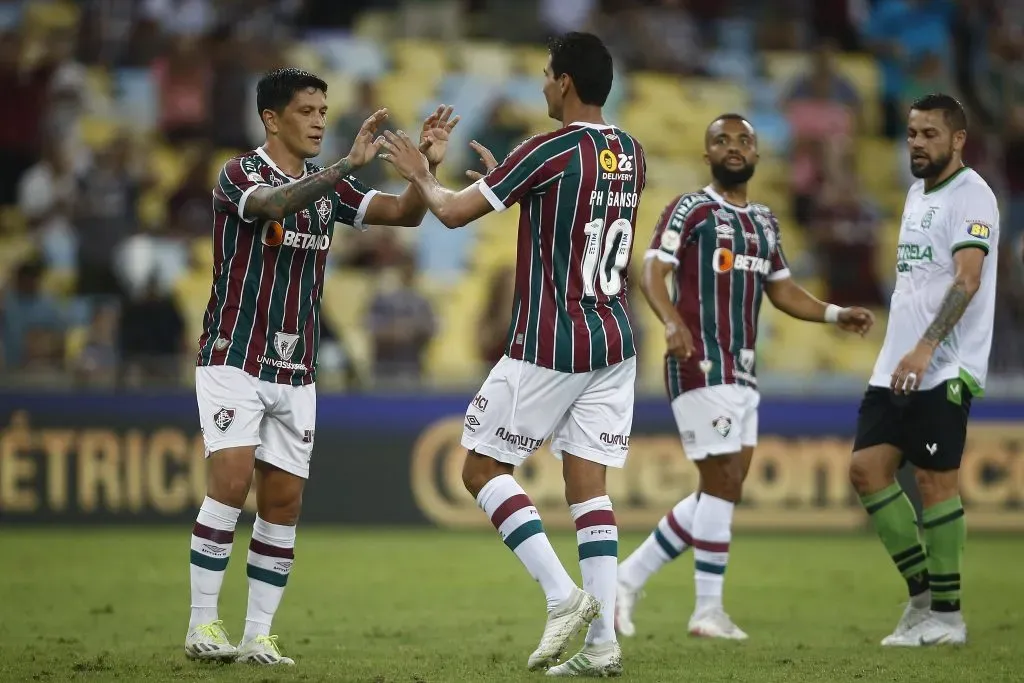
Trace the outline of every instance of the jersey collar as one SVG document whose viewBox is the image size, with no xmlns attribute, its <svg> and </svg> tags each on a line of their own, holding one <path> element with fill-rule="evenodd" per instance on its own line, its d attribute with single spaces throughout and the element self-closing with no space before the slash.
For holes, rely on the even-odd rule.
<svg viewBox="0 0 1024 683">
<path fill-rule="evenodd" d="M 303 165 L 303 173 L 300 177 L 295 178 L 282 171 L 271 158 L 264 148 L 261 146 L 254 151 L 277 173 L 288 180 L 288 182 L 292 182 L 303 179 L 307 174 L 307 170 L 305 161 Z"/>
<path fill-rule="evenodd" d="M 589 122 L 572 122 L 566 127 L 573 126 L 577 126 L 589 128 L 597 130 L 608 130 L 615 129 L 615 126 L 610 124 L 600 124 Z"/>
<path fill-rule="evenodd" d="M 715 191 L 710 183 L 703 190 L 707 195 L 720 204 L 727 207 L 731 210 L 741 213 L 746 213 L 750 212 L 752 208 L 752 204 L 748 201 L 747 206 L 741 207 L 731 203 Z"/>
</svg>

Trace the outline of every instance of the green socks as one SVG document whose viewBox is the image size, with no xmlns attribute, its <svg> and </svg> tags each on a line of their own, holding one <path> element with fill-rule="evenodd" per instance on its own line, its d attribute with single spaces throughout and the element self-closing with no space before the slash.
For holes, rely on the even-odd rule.
<svg viewBox="0 0 1024 683">
<path fill-rule="evenodd" d="M 932 598 L 932 610 L 939 612 L 954 612 L 960 610 L 960 574 L 966 536 L 966 526 L 961 499 L 958 496 L 923 510 L 923 520 L 924 534 L 929 551 L 928 568 Z"/>
<path fill-rule="evenodd" d="M 929 562 L 918 532 L 917 521 L 914 508 L 899 484 L 894 482 L 891 486 L 878 492 L 861 497 L 861 501 L 872 520 L 880 539 L 907 583 L 909 594 L 912 598 L 929 590 Z M 959 588 L 959 574 L 957 574 L 957 588 Z"/>
</svg>

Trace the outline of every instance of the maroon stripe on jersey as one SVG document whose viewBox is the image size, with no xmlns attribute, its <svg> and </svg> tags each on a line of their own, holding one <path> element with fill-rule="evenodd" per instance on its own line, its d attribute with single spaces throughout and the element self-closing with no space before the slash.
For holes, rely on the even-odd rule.
<svg viewBox="0 0 1024 683">
<path fill-rule="evenodd" d="M 272 299 L 272 293 L 276 277 L 277 264 L 280 257 L 281 249 L 268 250 L 264 248 L 257 298 L 254 308 L 253 322 L 250 331 L 245 363 L 247 371 L 258 377 L 262 368 L 257 359 L 260 355 L 264 355 L 267 347 L 267 317 L 269 313 Z"/>
<path fill-rule="evenodd" d="M 706 381 L 699 367 L 699 362 L 707 357 L 707 349 L 702 331 L 703 322 L 699 294 L 702 269 L 711 268 L 713 264 L 701 262 L 699 242 L 681 247 L 680 267 L 676 270 L 676 283 L 677 291 L 676 308 L 689 327 L 694 344 L 694 352 L 688 361 L 678 363 L 679 367 L 678 379 L 682 385 L 688 388 L 704 386 Z M 684 245 L 691 230 L 702 223 L 714 209 L 714 205 L 707 205 L 694 208 L 686 221 L 683 232 Z M 710 239 L 706 235 L 701 239 Z"/>
<path fill-rule="evenodd" d="M 756 280 L 761 276 L 754 271 L 748 271 L 746 281 L 742 310 L 743 322 L 744 348 L 754 349 L 756 334 L 756 321 L 758 312 L 755 308 L 754 294 L 757 287 Z M 749 215 L 745 214 L 741 217 L 746 219 L 752 233 L 759 236 L 759 231 Z M 760 256 L 761 248 L 761 241 L 759 237 L 753 252 L 753 256 Z"/>
<path fill-rule="evenodd" d="M 272 557 L 286 559 L 294 559 L 294 548 L 287 548 L 275 546 L 265 543 L 255 539 L 251 539 L 249 549 L 255 553 L 267 557 Z"/>
<path fill-rule="evenodd" d="M 602 306 L 607 309 L 609 314 L 602 316 L 602 324 L 605 336 L 606 363 L 611 364 L 621 361 L 623 353 L 623 335 L 611 310 L 611 302 L 619 296 L 608 296 L 601 290 L 599 274 L 596 291 L 598 306 Z M 605 234 L 609 230 L 612 223 L 620 217 L 623 211 L 623 206 L 606 209 L 605 228 Z M 607 138 L 609 148 L 617 157 L 624 152 L 624 148 L 617 134 L 613 139 Z M 614 192 L 622 192 L 625 183 L 621 180 L 611 181 L 608 190 L 609 196 Z M 599 272 L 604 269 L 605 263 L 600 263 Z M 603 254 L 604 242 L 603 238 L 600 245 Z M 623 272 L 621 276 L 625 279 L 627 273 Z"/>
<path fill-rule="evenodd" d="M 290 325 L 286 332 L 299 334 L 299 316 L 301 285 L 301 278 L 310 251 L 303 249 L 292 249 L 291 262 L 289 266 L 289 277 L 285 294 L 285 307 L 282 322 L 282 327 L 294 319 L 294 325 Z M 281 383 L 286 377 L 290 377 L 295 371 L 278 368 L 274 381 Z M 308 221 L 305 230 L 309 232 Z"/>
<path fill-rule="evenodd" d="M 210 299 L 204 315 L 204 330 L 199 341 L 200 354 L 215 335 L 211 332 L 215 321 L 214 319 L 224 302 L 218 297 L 217 286 L 223 271 L 225 250 L 224 251 L 225 224 L 227 219 L 225 215 L 215 213 L 212 244 L 213 248 L 213 258 L 214 268 Z M 215 346 L 211 351 L 211 355 L 216 352 Z"/>
<path fill-rule="evenodd" d="M 518 305 L 515 324 L 509 345 L 510 357 L 520 359 L 524 358 L 526 333 L 529 320 L 531 303 L 531 283 L 532 271 L 535 266 L 532 251 L 532 224 L 529 204 L 524 202 L 521 206 L 518 235 L 515 286 L 515 294 Z"/>
<path fill-rule="evenodd" d="M 537 299 L 538 303 L 537 320 L 538 327 L 535 339 L 534 356 L 537 364 L 546 367 L 551 367 L 554 362 L 555 339 L 557 334 L 557 306 L 555 302 L 555 292 L 550 283 L 554 282 L 554 246 L 555 230 L 544 230 L 545 226 L 555 226 L 559 200 L 559 192 L 545 192 L 539 201 L 538 224 L 540 228 L 539 243 L 540 263 L 534 266 L 543 268 L 543 275 L 539 282 L 540 290 Z M 550 296 L 546 294 L 546 289 L 551 289 Z M 552 343 L 544 343 L 545 339 L 550 339 Z"/>
<path fill-rule="evenodd" d="M 223 545 L 233 543 L 233 539 L 234 531 L 213 529 L 196 521 L 193 528 L 192 535 L 211 541 L 211 542 Z"/>
<path fill-rule="evenodd" d="M 582 264 L 587 243 L 586 237 L 582 234 L 571 242 L 571 253 L 567 277 L 568 283 L 566 290 L 567 297 L 575 300 L 579 303 L 575 311 L 566 306 L 572 318 L 573 338 L 573 370 L 577 372 L 589 371 L 591 367 L 591 335 L 585 311 L 582 304 L 584 280 L 581 268 L 572 268 L 572 264 Z M 594 207 L 589 204 L 590 193 L 596 188 L 599 170 L 597 145 L 591 136 L 583 135 L 580 139 L 579 147 L 580 175 L 579 192 L 577 196 L 577 208 L 579 212 L 587 212 L 586 221 L 589 222 L 593 217 Z"/>
<path fill-rule="evenodd" d="M 575 527 L 578 531 L 589 527 L 598 526 L 616 526 L 614 511 L 607 509 L 599 509 L 584 514 L 575 520 Z"/>
<path fill-rule="evenodd" d="M 503 502 L 495 511 L 491 516 L 492 525 L 497 529 L 514 513 L 522 509 L 533 506 L 532 500 L 525 494 L 516 494 Z"/>
<path fill-rule="evenodd" d="M 715 272 L 715 306 L 717 314 L 717 340 L 721 350 L 722 362 L 721 370 L 723 378 L 729 378 L 727 382 L 731 381 L 735 370 L 730 351 L 732 346 L 731 339 L 732 330 L 731 305 L 733 295 L 734 279 L 737 275 L 737 270 L 731 269 L 725 274 Z M 743 235 L 742 219 L 731 223 L 733 228 L 739 233 L 738 238 L 745 247 L 746 241 Z M 735 252 L 735 246 L 736 236 L 728 240 L 717 240 L 719 247 L 727 243 L 730 250 Z M 733 261 L 737 256 L 734 252 Z"/>
<path fill-rule="evenodd" d="M 315 283 L 311 291 L 310 302 L 310 313 L 307 317 L 303 331 L 304 351 L 301 363 L 311 370 L 302 377 L 303 385 L 313 382 L 314 375 L 312 371 L 314 359 L 314 348 L 316 344 L 316 320 L 320 314 L 316 312 L 317 304 L 322 296 L 322 285 L 324 281 L 328 252 L 327 250 L 316 251 L 313 267 L 315 267 Z"/>
<path fill-rule="evenodd" d="M 244 295 L 244 287 L 252 258 L 252 250 L 253 240 L 259 239 L 252 224 L 248 224 L 238 221 L 234 245 L 235 250 L 230 262 L 225 300 L 221 304 L 221 322 L 219 326 L 219 333 L 229 339 L 234 339 L 234 334 Z M 229 351 L 229 346 L 219 352 L 216 347 L 211 355 L 211 362 L 215 364 L 223 363 Z M 222 229 L 222 240 L 227 239 L 226 219 Z"/>
</svg>

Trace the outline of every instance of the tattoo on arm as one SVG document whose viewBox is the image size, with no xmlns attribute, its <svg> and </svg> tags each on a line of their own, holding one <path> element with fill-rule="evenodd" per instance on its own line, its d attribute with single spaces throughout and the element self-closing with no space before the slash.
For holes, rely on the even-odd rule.
<svg viewBox="0 0 1024 683">
<path fill-rule="evenodd" d="M 298 181 L 274 188 L 262 188 L 251 195 L 246 204 L 246 212 L 251 215 L 280 220 L 301 210 L 317 199 L 326 195 L 343 178 L 352 170 L 352 165 L 347 159 L 343 159 L 323 170 Z"/>
<path fill-rule="evenodd" d="M 961 318 L 972 298 L 972 294 L 968 290 L 965 282 L 961 279 L 957 279 L 949 288 L 941 304 L 939 312 L 923 336 L 923 340 L 936 346 L 944 340 Z"/>
</svg>

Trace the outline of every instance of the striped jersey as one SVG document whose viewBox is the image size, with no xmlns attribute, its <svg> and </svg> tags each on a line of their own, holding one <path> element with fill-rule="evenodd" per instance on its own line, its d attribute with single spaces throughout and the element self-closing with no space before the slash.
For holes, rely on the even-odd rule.
<svg viewBox="0 0 1024 683">
<path fill-rule="evenodd" d="M 674 266 L 673 301 L 694 340 L 694 354 L 684 362 L 666 354 L 665 371 L 666 388 L 672 399 L 692 389 L 725 384 L 736 384 L 756 387 L 755 352 L 758 318 L 765 283 L 788 278 L 790 274 L 782 248 L 778 221 L 767 206 L 752 203 L 744 207 L 733 206 L 709 186 L 700 191 L 679 196 L 666 207 L 658 221 L 647 256 L 657 258 Z"/>
<path fill-rule="evenodd" d="M 298 180 L 283 173 L 261 147 L 251 152 L 226 161 L 213 192 L 214 217 L 213 236 L 214 261 L 211 294 L 205 314 L 197 361 L 198 366 L 227 365 L 237 367 L 261 380 L 298 386 L 314 382 L 320 331 L 320 310 L 327 256 L 337 221 L 363 230 L 362 220 L 375 192 L 350 176 L 339 182 L 333 191 L 280 222 L 258 221 L 245 213 L 246 200 L 257 188 L 279 186 Z M 303 176 L 323 170 L 317 165 L 307 162 Z"/>
<path fill-rule="evenodd" d="M 556 131 L 531 137 L 512 151 L 504 161 L 476 183 L 496 212 L 520 204 L 514 307 L 504 352 L 510 357 L 566 373 L 593 371 L 622 361 L 636 354 L 627 303 L 627 275 L 641 194 L 645 186 L 646 164 L 643 149 L 633 137 L 614 126 L 576 122 Z"/>
</svg>

